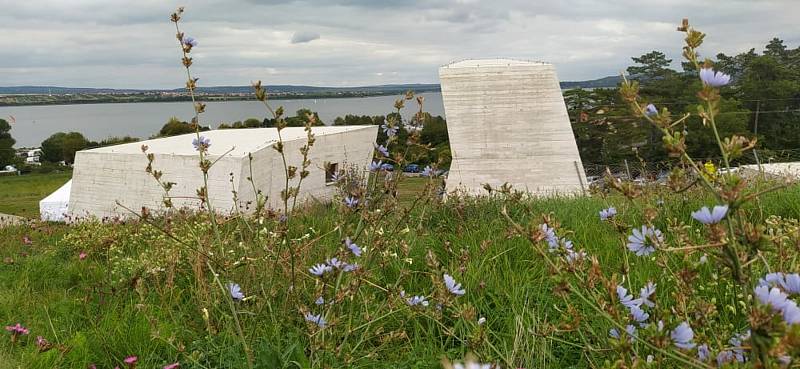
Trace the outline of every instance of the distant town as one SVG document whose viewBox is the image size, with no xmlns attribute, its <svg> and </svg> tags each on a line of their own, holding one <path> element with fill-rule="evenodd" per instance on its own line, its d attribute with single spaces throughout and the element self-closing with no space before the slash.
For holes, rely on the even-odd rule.
<svg viewBox="0 0 800 369">
<path fill-rule="evenodd" d="M 87 88 L 77 88 L 50 86 L 13 86 L 9 87 L 0 87 L 0 106 L 51 105 L 113 103 L 167 102 L 192 100 L 185 89 L 151 89 L 147 90 L 133 89 Z M 352 87 L 327 87 L 284 85 L 265 86 L 271 99 L 317 99 L 380 96 L 399 94 L 411 90 L 417 93 L 441 91 L 439 84 L 397 84 L 387 85 Z M 253 98 L 252 86 L 214 86 L 198 88 L 197 95 L 204 101 L 226 101 L 247 100 Z M 617 75 L 593 80 L 560 82 L 562 89 L 616 87 L 621 79 Z"/>
</svg>

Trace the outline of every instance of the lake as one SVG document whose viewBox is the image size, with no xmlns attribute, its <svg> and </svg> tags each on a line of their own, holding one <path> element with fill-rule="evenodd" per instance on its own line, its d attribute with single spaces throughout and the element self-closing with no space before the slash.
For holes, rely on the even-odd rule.
<svg viewBox="0 0 800 369">
<path fill-rule="evenodd" d="M 79 132 L 91 140 L 98 141 L 108 137 L 128 135 L 145 139 L 157 133 L 165 122 L 171 117 L 175 116 L 184 121 L 189 121 L 194 114 L 191 102 L 164 102 L 160 103 L 130 103 L 0 107 L 0 118 L 7 119 L 12 115 L 17 122 L 12 124 L 11 134 L 16 141 L 16 147 L 35 147 L 55 132 Z M 332 124 L 335 118 L 346 114 L 363 115 L 385 115 L 393 111 L 394 102 L 399 96 L 384 96 L 355 98 L 274 100 L 270 103 L 275 108 L 283 106 L 287 115 L 293 116 L 298 109 L 305 108 L 318 112 L 321 120 L 326 124 Z M 268 114 L 262 104 L 256 101 L 228 101 L 207 103 L 206 112 L 201 115 L 201 124 L 215 128 L 221 123 L 229 123 L 250 118 L 263 119 Z M 425 97 L 425 110 L 433 115 L 444 115 L 441 93 L 436 92 L 419 94 Z M 403 114 L 407 119 L 417 111 L 417 104 L 413 101 L 407 101 Z"/>
</svg>

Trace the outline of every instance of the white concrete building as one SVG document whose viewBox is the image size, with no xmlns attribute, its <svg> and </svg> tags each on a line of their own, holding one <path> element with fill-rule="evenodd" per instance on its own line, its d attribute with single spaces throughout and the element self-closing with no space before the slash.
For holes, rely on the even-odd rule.
<svg viewBox="0 0 800 369">
<path fill-rule="evenodd" d="M 554 66 L 546 63 L 505 59 L 455 61 L 438 69 L 453 159 L 445 188 L 449 192 L 460 190 L 470 194 L 487 194 L 482 185 L 488 184 L 496 188 L 507 182 L 515 188 L 540 195 L 581 193 L 586 183 L 585 175 Z"/>
<path fill-rule="evenodd" d="M 175 208 L 198 209 L 200 204 L 195 191 L 203 186 L 203 176 L 198 164 L 198 153 L 192 145 L 195 134 L 183 135 L 81 151 L 76 154 L 69 200 L 69 216 L 84 217 L 129 216 L 130 212 L 119 206 L 117 202 L 135 211 L 146 207 L 155 213 L 163 209 L 163 190 L 145 170 L 148 160 L 141 150 L 142 145 L 147 145 L 155 157 L 153 169 L 163 172 L 162 181 L 176 182 L 170 193 Z M 252 178 L 256 187 L 268 198 L 267 205 L 276 208 L 282 208 L 280 192 L 285 187 L 285 175 L 283 161 L 279 153 L 272 147 L 278 140 L 277 130 L 272 128 L 216 130 L 202 132 L 202 136 L 210 139 L 209 160 L 216 163 L 209 172 L 208 189 L 211 202 L 217 212 L 230 213 L 238 206 L 243 212 L 252 211 L 255 204 L 255 195 L 250 181 L 251 165 L 250 155 L 252 155 Z M 298 202 L 330 199 L 336 190 L 330 180 L 330 175 L 350 165 L 366 168 L 373 154 L 373 147 L 377 134 L 377 126 L 345 126 L 341 127 L 313 127 L 316 141 L 309 154 L 311 162 L 310 175 L 303 181 Z M 301 128 L 290 127 L 281 131 L 288 163 L 299 168 L 303 159 L 298 149 L 306 143 L 306 132 Z M 234 204 L 232 191 L 238 191 L 239 203 Z"/>
</svg>

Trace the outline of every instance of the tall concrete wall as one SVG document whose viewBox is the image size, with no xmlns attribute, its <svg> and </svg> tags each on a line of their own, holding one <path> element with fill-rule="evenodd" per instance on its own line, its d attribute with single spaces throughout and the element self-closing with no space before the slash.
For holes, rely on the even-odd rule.
<svg viewBox="0 0 800 369">
<path fill-rule="evenodd" d="M 540 195 L 581 193 L 586 180 L 555 70 L 552 64 L 501 59 L 487 60 L 471 60 L 449 64 L 440 68 L 439 73 L 453 159 L 446 185 L 448 193 L 459 190 L 472 194 L 486 194 L 482 184 L 489 184 L 495 188 L 508 183 L 519 189 Z"/>
</svg>

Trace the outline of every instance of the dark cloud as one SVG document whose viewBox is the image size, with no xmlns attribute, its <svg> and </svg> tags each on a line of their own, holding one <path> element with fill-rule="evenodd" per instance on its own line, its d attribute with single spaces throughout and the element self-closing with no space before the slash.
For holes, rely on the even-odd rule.
<svg viewBox="0 0 800 369">
<path fill-rule="evenodd" d="M 315 32 L 307 31 L 299 31 L 294 33 L 290 41 L 292 44 L 307 43 L 320 38 L 320 34 Z"/>
<path fill-rule="evenodd" d="M 571 80 L 595 78 L 618 73 L 630 64 L 630 57 L 661 49 L 679 65 L 682 36 L 674 30 L 681 18 L 689 17 L 694 25 L 708 34 L 703 55 L 730 54 L 754 48 L 760 51 L 771 37 L 782 37 L 790 47 L 797 47 L 800 40 L 796 27 L 796 14 L 800 13 L 800 0 L 687 0 L 571 0 L 549 1 L 513 0 L 186 0 L 187 10 L 181 26 L 185 32 L 201 42 L 193 52 L 195 70 L 203 84 L 247 84 L 255 78 L 278 84 L 358 85 L 415 82 L 438 82 L 437 67 L 457 58 L 512 57 L 554 62 L 562 79 Z M 80 86 L 139 87 L 175 87 L 184 84 L 173 25 L 167 20 L 176 3 L 153 0 L 134 2 L 123 0 L 0 0 L 0 85 L 23 84 L 55 84 Z M 303 44 L 312 41 L 313 53 Z"/>
</svg>

